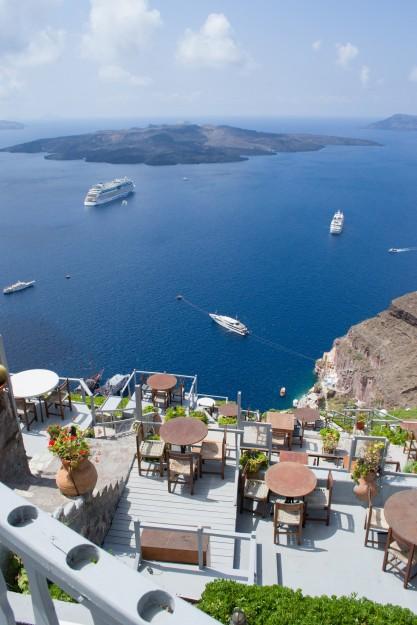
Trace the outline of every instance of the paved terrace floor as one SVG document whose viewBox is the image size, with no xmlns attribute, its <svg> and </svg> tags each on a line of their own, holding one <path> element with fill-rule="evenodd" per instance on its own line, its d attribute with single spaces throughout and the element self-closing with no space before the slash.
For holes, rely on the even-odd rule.
<svg viewBox="0 0 417 625">
<path fill-rule="evenodd" d="M 417 576 L 411 580 L 408 590 L 403 588 L 403 581 L 392 572 L 382 572 L 383 548 L 364 547 L 364 527 L 365 509 L 361 505 L 353 506 L 334 504 L 329 527 L 322 522 L 307 522 L 303 532 L 302 544 L 298 546 L 294 537 L 280 536 L 280 545 L 273 545 L 273 532 L 272 517 L 262 518 L 249 512 L 238 515 L 237 530 L 244 532 L 256 531 L 258 544 L 258 583 L 262 585 L 279 584 L 295 589 L 301 589 L 304 595 L 347 595 L 355 593 L 381 603 L 390 603 L 406 607 L 417 613 Z M 248 555 L 244 545 L 239 560 L 244 568 Z"/>
<path fill-rule="evenodd" d="M 173 493 L 168 493 L 166 473 L 162 479 L 156 471 L 151 469 L 139 476 L 135 461 L 114 517 L 112 525 L 103 546 L 116 556 L 124 560 L 129 566 L 133 566 L 136 553 L 133 523 L 134 517 L 146 522 L 170 525 L 186 525 L 195 528 L 199 525 L 221 531 L 234 532 L 236 524 L 236 508 L 234 504 L 235 482 L 235 461 L 231 458 L 227 463 L 224 480 L 217 474 L 205 474 L 195 482 L 194 495 L 190 496 L 189 487 L 176 484 Z M 143 574 L 152 577 L 159 585 L 179 594 L 195 598 L 199 597 L 206 583 L 212 579 L 223 576 L 222 570 L 233 568 L 234 554 L 234 540 L 219 538 L 211 538 L 209 567 L 201 573 L 194 567 L 168 564 L 146 563 L 142 568 Z M 145 468 L 149 466 L 145 462 L 141 465 Z"/>
</svg>

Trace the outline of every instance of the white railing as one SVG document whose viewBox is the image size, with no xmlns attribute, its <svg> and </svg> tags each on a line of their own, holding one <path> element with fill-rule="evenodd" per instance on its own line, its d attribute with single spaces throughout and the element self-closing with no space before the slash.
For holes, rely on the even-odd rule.
<svg viewBox="0 0 417 625">
<path fill-rule="evenodd" d="M 163 625 L 215 625 L 217 621 L 158 586 L 52 517 L 31 504 L 0 482 L 0 545 L 20 557 L 28 574 L 33 611 L 36 625 L 59 625 L 55 605 L 49 594 L 47 580 L 52 581 L 90 611 L 94 623 L 109 625 L 145 625 L 153 621 Z M 7 596 L 7 586 L 0 572 L 0 624 L 15 625 L 16 621 Z"/>
<path fill-rule="evenodd" d="M 203 537 L 223 538 L 230 539 L 234 541 L 247 541 L 250 543 L 248 569 L 231 569 L 215 571 L 215 573 L 221 573 L 237 577 L 245 581 L 249 584 L 255 584 L 257 577 L 257 554 L 256 531 L 250 534 L 246 533 L 221 531 L 208 528 L 202 526 L 196 527 L 192 526 L 170 525 L 164 525 L 148 522 L 141 522 L 137 517 L 134 521 L 134 528 L 136 548 L 135 566 L 138 571 L 143 561 L 142 553 L 141 530 L 144 529 L 195 534 L 197 538 L 198 568 L 200 571 L 209 566 L 204 564 Z"/>
</svg>

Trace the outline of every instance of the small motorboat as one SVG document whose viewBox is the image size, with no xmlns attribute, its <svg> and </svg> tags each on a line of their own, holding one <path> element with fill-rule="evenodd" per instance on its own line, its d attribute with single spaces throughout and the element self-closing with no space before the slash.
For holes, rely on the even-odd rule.
<svg viewBox="0 0 417 625">
<path fill-rule="evenodd" d="M 281 397 L 284 397 L 286 394 L 286 387 L 281 387 L 279 393 Z"/>
<path fill-rule="evenodd" d="M 26 289 L 35 285 L 35 280 L 31 280 L 33 281 L 26 282 L 22 281 L 18 281 L 15 283 L 4 288 L 3 291 L 4 294 L 9 294 L 20 291 Z"/>
</svg>

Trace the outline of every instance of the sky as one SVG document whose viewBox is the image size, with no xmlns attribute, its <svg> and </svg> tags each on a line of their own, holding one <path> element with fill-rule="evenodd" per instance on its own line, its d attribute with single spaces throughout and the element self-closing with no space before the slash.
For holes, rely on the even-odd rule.
<svg viewBox="0 0 417 625">
<path fill-rule="evenodd" d="M 139 0 L 0 0 L 0 119 L 18 119 L 141 117 L 267 116 L 380 117 L 399 112 L 417 114 L 417 0 L 348 0 Z"/>
</svg>

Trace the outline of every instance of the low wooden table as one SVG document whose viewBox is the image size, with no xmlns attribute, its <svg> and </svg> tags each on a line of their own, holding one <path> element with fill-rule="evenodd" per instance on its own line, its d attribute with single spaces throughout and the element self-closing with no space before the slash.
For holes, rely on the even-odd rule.
<svg viewBox="0 0 417 625">
<path fill-rule="evenodd" d="M 221 404 L 218 408 L 219 417 L 220 416 L 233 417 L 237 417 L 238 413 L 238 406 L 236 403 L 230 402 L 231 403 Z"/>
<path fill-rule="evenodd" d="M 165 562 L 170 562 L 188 564 L 198 564 L 198 538 L 196 532 L 175 532 L 167 530 L 145 529 L 141 533 L 141 547 L 143 559 Z M 203 557 L 203 564 L 207 565 L 207 554 L 209 543 L 209 537 L 203 535 L 202 539 Z"/>
<path fill-rule="evenodd" d="M 408 543 L 417 546 L 417 491 L 413 489 L 398 492 L 389 497 L 384 506 L 384 514 L 388 525 L 393 531 L 397 535 Z"/>
<path fill-rule="evenodd" d="M 265 481 L 269 489 L 276 494 L 283 496 L 290 500 L 301 498 L 311 493 L 315 488 L 317 484 L 317 479 L 314 473 L 305 465 L 294 462 L 281 462 L 267 469 L 265 476 Z"/>
</svg>

